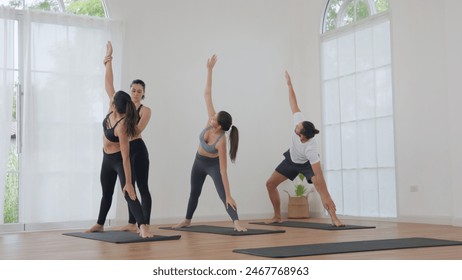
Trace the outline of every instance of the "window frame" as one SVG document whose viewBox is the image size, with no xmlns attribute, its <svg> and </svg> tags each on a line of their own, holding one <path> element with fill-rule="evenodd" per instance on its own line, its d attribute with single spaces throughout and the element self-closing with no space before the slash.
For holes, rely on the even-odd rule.
<svg viewBox="0 0 462 280">
<path fill-rule="evenodd" d="M 321 21 L 321 26 L 320 33 L 323 34 L 332 32 L 336 30 L 344 28 L 351 25 L 362 21 L 363 20 L 367 20 L 371 18 L 386 12 L 378 12 L 376 5 L 375 0 L 346 0 L 340 7 L 335 20 L 336 24 L 336 27 L 330 30 L 327 30 L 327 22 L 326 20 L 331 2 L 331 0 L 326 0 L 326 2 Z M 357 1 L 364 1 L 367 5 L 369 12 L 369 16 L 364 19 L 357 20 L 356 15 L 356 8 L 355 9 L 355 16 L 353 22 L 344 25 L 340 25 L 342 17 L 339 15 L 344 15 L 347 7 L 352 1 L 356 5 Z"/>
<path fill-rule="evenodd" d="M 361 170 L 372 170 L 368 167 L 362 169 L 359 165 L 354 168 L 345 168 L 343 165 L 343 157 L 345 156 L 342 151 L 344 144 L 342 138 L 342 123 L 344 123 L 340 118 L 338 122 L 330 123 L 326 122 L 325 109 L 326 96 L 325 87 L 327 81 L 340 79 L 344 76 L 337 73 L 335 77 L 330 78 L 328 73 L 326 77 L 325 67 L 324 44 L 330 40 L 336 40 L 349 33 L 354 33 L 365 28 L 369 25 L 373 26 L 386 21 L 391 27 L 390 6 L 387 11 L 378 12 L 360 20 L 355 21 L 351 23 L 325 31 L 326 25 L 326 20 L 329 9 L 330 0 L 327 0 L 322 19 L 322 23 L 320 33 L 320 61 L 321 79 L 322 119 L 322 127 L 326 133 L 326 127 L 331 127 L 338 126 L 340 133 L 340 138 L 334 141 L 339 141 L 340 147 L 340 155 L 337 157 L 342 161 L 337 168 L 326 170 L 326 178 L 329 172 L 340 172 L 341 181 L 336 183 L 340 183 L 341 188 L 332 189 L 333 195 L 338 194 L 341 196 L 341 201 L 338 201 L 337 209 L 344 215 L 352 215 L 350 207 L 344 203 L 349 200 L 345 195 L 345 179 L 344 181 L 345 172 L 354 171 L 356 175 L 356 179 L 358 184 L 355 189 L 360 187 L 360 183 Z M 374 209 L 367 206 L 363 209 L 359 206 L 355 211 L 358 217 L 391 218 L 396 217 L 398 213 L 396 181 L 396 156 L 394 156 L 394 162 L 392 166 L 377 166 L 373 168 L 377 173 L 377 201 L 378 205 L 374 207 L 378 211 L 376 215 L 372 214 L 372 216 L 363 211 Z M 379 173 L 385 174 L 392 167 L 394 175 L 389 178 L 394 179 L 394 190 L 390 187 L 386 193 L 380 195 Z M 376 123 L 382 119 L 390 117 L 394 128 L 393 90 L 393 80 L 391 75 L 390 87 L 391 91 L 392 111 L 390 116 L 375 116 L 371 119 L 367 118 L 367 120 L 372 120 Z M 385 66 L 390 68 L 392 76 L 393 74 L 392 51 L 390 46 L 390 62 L 377 68 L 375 66 L 365 72 L 370 70 L 377 71 Z M 395 197 L 394 205 L 385 206 L 385 208 L 381 207 L 382 202 L 391 195 Z M 330 154 L 335 151 L 327 149 L 329 145 L 324 138 L 323 145 L 323 153 L 326 157 L 326 161 L 330 160 L 326 155 Z M 355 118 L 353 122 L 356 126 L 361 122 L 366 120 Z M 362 74 L 363 70 L 358 71 L 355 66 L 354 75 Z M 346 7 L 354 0 L 347 0 L 344 5 Z M 369 0 L 368 2 L 375 5 L 375 1 Z M 356 199 L 361 202 L 359 195 Z M 359 93 L 355 89 L 355 96 Z M 342 109 L 339 106 L 339 115 Z M 340 12 L 336 15 L 340 18 Z M 355 108 L 355 114 L 357 114 L 357 108 Z M 377 134 L 377 126 L 374 133 Z M 375 145 L 379 144 L 376 139 Z M 336 60 L 338 63 L 339 59 L 337 56 Z M 388 177 L 383 177 L 386 181 Z M 355 195 L 353 190 L 351 194 Z M 340 94 L 338 97 L 340 102 Z"/>
<path fill-rule="evenodd" d="M 59 7 L 59 11 L 46 11 L 49 12 L 53 12 L 68 13 L 70 13 L 66 11 L 66 6 L 64 2 L 64 0 L 48 0 L 57 3 L 58 7 Z M 106 0 L 100 0 L 102 7 L 103 7 L 104 15 L 105 18 L 109 18 L 108 5 Z M 18 10 L 23 10 L 27 7 L 26 2 L 26 0 L 21 0 L 21 7 L 19 8 L 16 9 Z M 1 1 L 0 4 L 1 5 L 2 5 Z M 9 6 L 7 5 L 7 7 L 11 7 Z M 79 14 L 75 14 L 73 15 L 77 15 Z"/>
</svg>

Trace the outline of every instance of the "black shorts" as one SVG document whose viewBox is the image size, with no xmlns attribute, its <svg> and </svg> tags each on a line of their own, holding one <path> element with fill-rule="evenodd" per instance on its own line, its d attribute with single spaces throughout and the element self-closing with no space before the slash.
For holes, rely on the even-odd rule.
<svg viewBox="0 0 462 280">
<path fill-rule="evenodd" d="M 301 172 L 305 177 L 306 179 L 311 185 L 312 183 L 311 179 L 314 175 L 314 173 L 311 166 L 310 162 L 308 161 L 302 164 L 295 163 L 291 160 L 289 150 L 283 154 L 285 158 L 276 168 L 275 171 L 276 171 L 289 179 L 293 181 Z"/>
</svg>

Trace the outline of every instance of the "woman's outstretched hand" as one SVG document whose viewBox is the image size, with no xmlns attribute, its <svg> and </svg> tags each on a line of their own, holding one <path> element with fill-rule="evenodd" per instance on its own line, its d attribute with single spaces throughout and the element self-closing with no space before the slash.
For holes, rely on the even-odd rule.
<svg viewBox="0 0 462 280">
<path fill-rule="evenodd" d="M 111 41 L 108 41 L 106 45 L 107 48 L 106 53 L 106 57 L 112 56 L 113 52 L 113 49 Z"/>
<path fill-rule="evenodd" d="M 130 198 L 130 199 L 135 200 L 136 200 L 136 193 L 133 185 L 129 183 L 126 183 L 123 189 L 124 194 L 126 192 Z"/>
<path fill-rule="evenodd" d="M 105 57 L 103 63 L 105 66 L 107 62 L 112 61 L 112 57 Z"/>
<path fill-rule="evenodd" d="M 230 206 L 236 211 L 237 207 L 236 203 L 232 197 L 227 197 L 226 200 L 226 207 L 227 209 L 229 205 Z"/>
<path fill-rule="evenodd" d="M 109 41 L 108 40 L 106 47 L 107 47 L 106 54 L 106 55 L 103 61 L 103 64 L 106 65 L 106 63 L 112 60 L 112 52 L 113 54 L 112 43 Z"/>
<path fill-rule="evenodd" d="M 207 68 L 209 71 L 213 70 L 213 68 L 217 60 L 217 56 L 215 54 L 207 60 Z"/>
<path fill-rule="evenodd" d="M 287 70 L 285 72 L 285 76 L 287 83 L 288 87 L 289 86 L 293 83 L 291 83 L 291 78 Z"/>
</svg>

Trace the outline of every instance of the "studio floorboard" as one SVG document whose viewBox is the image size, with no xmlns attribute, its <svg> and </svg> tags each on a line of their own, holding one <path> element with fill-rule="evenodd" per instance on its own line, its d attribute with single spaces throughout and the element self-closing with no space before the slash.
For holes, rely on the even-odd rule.
<svg viewBox="0 0 462 280">
<path fill-rule="evenodd" d="M 262 225 L 247 224 L 251 221 L 242 221 L 247 228 L 264 229 L 284 229 L 285 233 L 270 234 L 247 236 L 230 236 L 211 234 L 165 230 L 158 228 L 166 225 L 151 225 L 151 229 L 155 234 L 164 235 L 182 235 L 180 240 L 123 244 L 117 244 L 66 236 L 62 233 L 79 231 L 74 229 L 70 230 L 11 233 L 0 234 L 0 259 L 5 260 L 148 260 L 156 259 L 163 260 L 260 260 L 266 258 L 231 252 L 235 249 L 321 243 L 416 237 L 420 237 L 462 241 L 462 227 L 422 224 L 389 222 L 381 221 L 344 220 L 347 224 L 373 226 L 377 228 L 370 229 L 331 231 L 282 227 L 270 227 Z M 449 246 L 445 247 L 422 248 L 336 254 L 293 258 L 299 260 L 307 259 L 316 260 L 363 260 L 367 259 L 378 260 L 458 260 L 462 259 L 462 246 Z M 196 224 L 202 224 L 222 226 L 232 226 L 231 222 L 202 222 Z M 326 219 L 309 219 L 304 221 L 328 223 Z M 108 228 L 112 230 L 117 228 Z"/>
</svg>

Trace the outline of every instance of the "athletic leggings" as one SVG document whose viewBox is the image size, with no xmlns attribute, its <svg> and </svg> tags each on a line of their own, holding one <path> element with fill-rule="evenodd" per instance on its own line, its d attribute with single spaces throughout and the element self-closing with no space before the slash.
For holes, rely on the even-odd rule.
<svg viewBox="0 0 462 280">
<path fill-rule="evenodd" d="M 130 142 L 130 157 L 132 169 L 132 175 L 137 186 L 141 197 L 141 205 L 146 224 L 150 224 L 151 209 L 152 205 L 152 201 L 148 185 L 149 165 L 150 164 L 148 151 L 144 141 L 140 138 L 141 139 L 136 139 Z M 135 217 L 129 207 L 129 223 L 133 224 L 137 223 Z"/>
<path fill-rule="evenodd" d="M 211 158 L 203 156 L 197 153 L 192 169 L 191 174 L 191 188 L 189 200 L 186 215 L 186 219 L 192 219 L 194 213 L 197 207 L 199 198 L 202 190 L 203 185 L 207 175 L 210 175 L 214 182 L 217 191 L 220 198 L 224 204 L 226 209 L 226 197 L 223 183 L 220 171 L 219 158 Z M 233 221 L 238 220 L 238 215 L 236 211 L 229 205 L 226 210 Z"/>
<path fill-rule="evenodd" d="M 118 152 L 110 154 L 104 153 L 100 177 L 102 188 L 102 196 L 97 224 L 104 225 L 106 218 L 111 206 L 117 177 L 119 177 L 120 184 L 123 189 L 126 181 L 121 152 Z M 131 200 L 127 192 L 124 195 L 130 209 L 134 215 L 139 226 L 140 224 L 146 224 L 139 199 Z"/>
</svg>

